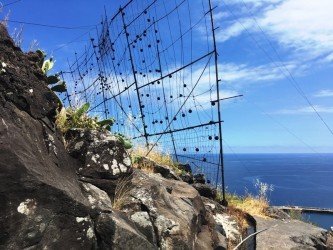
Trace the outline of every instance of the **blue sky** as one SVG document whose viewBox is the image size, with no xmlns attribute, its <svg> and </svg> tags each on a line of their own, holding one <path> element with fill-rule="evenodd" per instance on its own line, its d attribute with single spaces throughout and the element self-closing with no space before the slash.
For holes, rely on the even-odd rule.
<svg viewBox="0 0 333 250">
<path fill-rule="evenodd" d="M 290 0 L 217 0 L 212 3 L 218 7 L 214 11 L 217 33 L 217 42 L 219 54 L 219 71 L 223 96 L 242 94 L 245 97 L 222 102 L 223 129 L 225 152 L 252 153 L 333 152 L 333 135 L 322 121 L 323 120 L 332 131 L 333 127 L 333 24 L 330 20 L 333 2 L 329 0 L 308 1 Z M 4 6 L 16 1 L 1 1 L 4 7 L 1 14 L 1 19 L 10 11 L 10 20 L 67 27 L 74 29 L 65 29 L 28 25 L 24 25 L 23 41 L 22 48 L 27 49 L 34 38 L 39 42 L 39 47 L 44 49 L 57 60 L 56 67 L 60 68 L 75 51 L 79 52 L 83 49 L 89 38 L 89 33 L 94 31 L 104 12 L 104 6 L 108 13 L 114 13 L 124 1 L 119 1 L 115 4 L 110 1 L 52 1 L 22 0 L 10 5 Z M 9 27 L 10 32 L 21 25 L 11 21 Z M 309 101 L 320 116 L 315 113 Z"/>
</svg>

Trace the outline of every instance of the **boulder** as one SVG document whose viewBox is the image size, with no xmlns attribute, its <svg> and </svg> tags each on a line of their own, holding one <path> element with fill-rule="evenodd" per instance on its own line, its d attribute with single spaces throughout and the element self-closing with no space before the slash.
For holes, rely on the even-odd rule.
<svg viewBox="0 0 333 250">
<path fill-rule="evenodd" d="M 177 167 L 178 169 L 186 173 L 191 174 L 192 174 L 192 169 L 190 165 L 191 164 L 179 164 Z"/>
<path fill-rule="evenodd" d="M 204 174 L 197 174 L 193 176 L 194 183 L 206 184 L 206 179 Z"/>
<path fill-rule="evenodd" d="M 147 236 L 154 232 L 153 242 L 156 241 L 156 245 L 162 249 L 192 249 L 195 243 L 197 233 L 199 232 L 202 225 L 207 224 L 205 208 L 203 204 L 200 196 L 196 190 L 186 183 L 179 181 L 167 179 L 155 174 L 146 174 L 136 169 L 133 173 L 132 183 L 133 187 L 123 205 L 121 209 L 131 215 L 130 218 L 137 224 L 138 228 L 142 228 L 142 232 Z M 168 187 L 172 187 L 172 193 L 168 192 Z"/>
<path fill-rule="evenodd" d="M 133 222 L 128 219 L 126 215 L 116 212 L 112 214 L 101 214 L 98 218 L 96 222 L 96 231 L 100 238 L 98 249 L 105 250 L 113 249 L 126 250 L 136 249 L 137 250 L 157 249 L 157 247 L 150 243 L 144 235 L 140 232 L 138 230 Z"/>
<path fill-rule="evenodd" d="M 189 184 L 193 184 L 194 183 L 193 176 L 192 174 L 185 173 L 181 173 L 179 176 L 182 180 L 183 181 Z"/>
<path fill-rule="evenodd" d="M 216 196 L 216 189 L 213 187 L 209 185 L 205 184 L 197 183 L 192 184 L 192 186 L 198 191 L 200 195 L 210 199 L 212 199 L 214 200 Z"/>
<path fill-rule="evenodd" d="M 257 231 L 267 228 L 267 230 L 257 235 L 257 249 L 279 249 L 283 250 L 292 249 L 327 249 L 326 245 L 327 239 L 327 231 L 323 229 L 301 221 L 292 219 L 286 220 L 280 220 L 268 218 L 262 218 L 257 216 L 255 217 L 257 224 Z"/>
<path fill-rule="evenodd" d="M 70 129 L 66 134 L 65 138 L 68 143 L 67 148 L 70 155 L 78 159 L 82 163 L 78 166 L 77 171 L 80 176 L 96 179 L 116 179 L 120 176 L 131 174 L 132 170 L 131 161 L 128 154 L 119 139 L 106 130 L 76 129 Z"/>
<path fill-rule="evenodd" d="M 158 164 L 149 158 L 147 157 L 140 157 L 136 160 L 138 170 L 139 169 L 149 169 L 151 172 L 160 174 L 163 177 L 167 179 L 180 180 L 182 179 L 168 166 Z"/>
</svg>

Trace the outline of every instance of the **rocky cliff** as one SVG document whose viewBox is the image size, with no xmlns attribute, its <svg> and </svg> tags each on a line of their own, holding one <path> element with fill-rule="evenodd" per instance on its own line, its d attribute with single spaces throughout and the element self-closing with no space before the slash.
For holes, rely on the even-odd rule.
<svg viewBox="0 0 333 250">
<path fill-rule="evenodd" d="M 55 112 L 62 105 L 57 97 L 47 85 L 45 76 L 37 63 L 42 59 L 35 53 L 24 54 L 19 48 L 15 47 L 5 28 L 0 25 L 0 187 L 0 249 L 171 249 L 226 249 L 232 241 L 235 245 L 241 238 L 236 221 L 226 213 L 226 209 L 214 201 L 201 196 L 212 197 L 216 194 L 205 185 L 202 176 L 194 177 L 188 173 L 178 177 L 167 167 L 155 165 L 155 173 L 146 173 L 138 169 L 133 169 L 129 156 L 119 140 L 108 132 L 95 130 L 73 129 L 66 134 L 66 148 L 62 134 L 55 127 Z"/>
</svg>

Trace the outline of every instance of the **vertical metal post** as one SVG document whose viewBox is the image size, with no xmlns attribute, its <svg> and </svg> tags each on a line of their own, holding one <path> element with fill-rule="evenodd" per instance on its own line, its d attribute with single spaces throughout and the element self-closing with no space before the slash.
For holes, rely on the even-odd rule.
<svg viewBox="0 0 333 250">
<path fill-rule="evenodd" d="M 215 30 L 213 18 L 213 11 L 212 7 L 211 0 L 208 0 L 209 4 L 209 9 L 211 20 L 212 31 L 214 47 L 215 63 L 216 86 L 217 90 L 217 102 L 218 112 L 219 130 L 220 156 L 220 160 L 222 181 L 222 195 L 223 193 L 222 205 L 227 206 L 228 202 L 226 201 L 225 190 L 224 166 L 223 150 L 222 135 L 221 113 L 220 100 L 219 86 L 218 65 L 218 58 L 217 47 L 216 43 Z"/>
<path fill-rule="evenodd" d="M 144 131 L 144 135 L 146 142 L 146 144 L 147 150 L 149 146 L 148 141 L 148 136 L 146 130 L 146 126 L 143 112 L 140 95 L 135 70 L 132 54 L 132 53 L 129 41 L 127 29 L 127 26 L 125 22 L 124 13 L 122 8 L 120 6 L 120 11 L 122 18 L 123 26 L 127 43 L 127 46 L 129 51 L 131 66 L 135 84 L 136 88 L 137 97 L 138 99 L 140 112 L 143 126 Z"/>
</svg>

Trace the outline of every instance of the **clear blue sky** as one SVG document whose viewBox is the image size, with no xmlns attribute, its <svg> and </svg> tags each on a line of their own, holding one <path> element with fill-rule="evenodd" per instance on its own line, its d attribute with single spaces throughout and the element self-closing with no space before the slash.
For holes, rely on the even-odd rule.
<svg viewBox="0 0 333 250">
<path fill-rule="evenodd" d="M 231 152 L 230 147 L 236 153 L 254 153 L 333 152 L 333 135 L 321 119 L 325 121 L 328 127 L 333 131 L 333 24 L 330 20 L 333 4 L 332 0 L 305 1 L 293 0 L 214 0 L 213 5 L 219 6 L 214 10 L 217 29 L 217 39 L 219 55 L 219 66 L 222 90 L 224 96 L 243 94 L 243 98 L 223 102 L 223 130 L 226 152 Z M 67 58 L 72 56 L 74 51 L 81 52 L 89 37 L 89 31 L 94 33 L 95 25 L 99 23 L 105 7 L 110 16 L 126 1 L 108 1 L 104 0 L 86 1 L 49 1 L 25 0 L 17 1 L 2 0 L 3 9 L 0 15 L 1 19 L 10 11 L 10 20 L 76 28 L 74 29 L 65 29 L 28 25 L 24 25 L 23 42 L 22 49 L 27 49 L 34 38 L 39 42 L 39 47 L 45 49 L 49 55 L 53 54 L 57 61 L 56 67 L 61 69 Z M 9 25 L 10 31 L 21 25 L 11 21 Z M 196 0 L 192 0 L 194 8 Z"/>
</svg>

